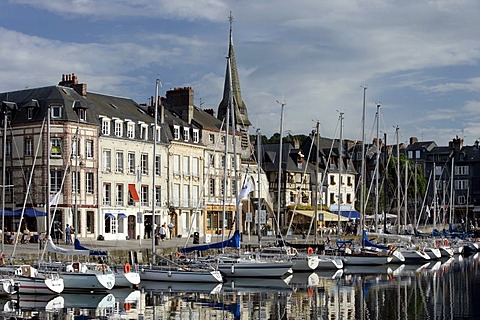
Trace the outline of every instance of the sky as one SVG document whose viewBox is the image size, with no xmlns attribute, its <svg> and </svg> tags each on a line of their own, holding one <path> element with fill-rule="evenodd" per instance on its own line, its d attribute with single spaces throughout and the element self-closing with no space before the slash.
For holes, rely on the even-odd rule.
<svg viewBox="0 0 480 320">
<path fill-rule="evenodd" d="M 386 137 L 388 145 L 398 142 L 408 144 L 409 138 L 415 136 L 421 141 L 434 141 L 441 147 L 456 137 L 464 138 L 464 145 L 472 145 L 480 136 L 480 18 L 480 0 L 372 0 L 366 1 L 344 0 L 244 0 L 240 1 L 216 0 L 1 0 L 0 7 L 0 92 L 12 91 L 58 84 L 63 74 L 75 73 L 80 83 L 87 83 L 88 91 L 130 98 L 144 104 L 155 94 L 155 84 L 157 77 L 161 82 L 160 95 L 175 87 L 192 87 L 195 92 L 195 104 L 201 108 L 217 110 L 222 99 L 229 37 L 229 14 L 233 16 L 233 41 L 242 94 L 252 126 L 250 133 L 260 132 L 268 137 L 282 130 L 282 135 L 309 134 L 319 122 L 321 137 L 362 140 L 363 97 L 365 92 L 365 141 L 370 142 L 377 136 Z"/>
</svg>

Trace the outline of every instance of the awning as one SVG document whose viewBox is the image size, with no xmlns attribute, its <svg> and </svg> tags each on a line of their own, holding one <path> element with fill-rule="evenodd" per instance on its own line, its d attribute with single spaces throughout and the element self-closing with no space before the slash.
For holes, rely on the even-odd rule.
<svg viewBox="0 0 480 320">
<path fill-rule="evenodd" d="M 352 220 L 355 219 L 360 219 L 360 213 L 355 210 L 351 209 L 353 210 L 345 211 L 340 211 L 340 215 L 347 218 Z M 335 215 L 338 211 L 334 211 Z"/>
<path fill-rule="evenodd" d="M 321 210 L 319 212 L 318 210 L 318 215 L 323 214 L 323 221 L 338 221 L 338 215 L 327 211 Z M 294 212 L 311 218 L 312 216 L 313 218 L 314 211 L 312 210 L 297 210 Z M 340 221 L 348 221 L 348 218 L 346 218 L 342 216 L 340 216 Z M 320 219 L 317 220 L 320 221 Z"/>
<path fill-rule="evenodd" d="M 137 202 L 139 201 L 139 197 L 134 184 L 129 184 L 128 186 L 130 194 L 133 200 L 133 201 Z"/>
<path fill-rule="evenodd" d="M 115 219 L 115 216 L 111 213 L 105 213 L 105 218 L 108 218 Z"/>
<path fill-rule="evenodd" d="M 42 211 L 37 210 L 33 208 L 25 208 L 24 213 L 25 216 L 30 217 L 42 217 L 46 216 L 46 213 Z M 19 216 L 21 216 L 23 209 L 18 209 L 13 212 Z"/>
<path fill-rule="evenodd" d="M 118 218 L 127 218 L 126 214 L 122 213 L 118 213 L 117 217 L 118 215 Z"/>
<path fill-rule="evenodd" d="M 20 217 L 21 213 L 17 213 L 13 211 L 8 210 L 2 211 L 0 208 L 0 216 L 9 217 Z"/>
</svg>

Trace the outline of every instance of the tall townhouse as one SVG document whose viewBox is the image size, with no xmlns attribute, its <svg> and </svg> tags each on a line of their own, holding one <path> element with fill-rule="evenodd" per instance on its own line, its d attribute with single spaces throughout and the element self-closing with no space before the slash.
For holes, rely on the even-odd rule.
<svg viewBox="0 0 480 320">
<path fill-rule="evenodd" d="M 6 175 L 5 184 L 12 187 L 6 187 L 5 208 L 13 210 L 26 207 L 46 212 L 46 204 L 51 204 L 50 212 L 54 213 L 53 220 L 64 228 L 68 224 L 74 226 L 78 235 L 85 237 L 94 237 L 104 220 L 99 217 L 97 192 L 98 150 L 98 128 L 95 110 L 86 97 L 86 85 L 77 83 L 75 75 L 64 75 L 59 85 L 1 93 L 0 98 L 4 101 L 17 103 L 18 110 L 9 112 L 9 120 L 5 146 L 6 150 Z M 28 227 L 31 231 L 42 232 L 46 230 L 46 219 L 25 216 L 20 228 Z M 10 230 L 19 230 L 20 216 L 5 217 L 5 226 Z M 67 87 L 63 84 L 66 79 L 75 84 Z"/>
<path fill-rule="evenodd" d="M 178 88 L 167 91 L 166 96 L 161 103 L 164 108 L 161 117 L 171 133 L 170 143 L 168 149 L 168 181 L 169 197 L 168 202 L 171 220 L 175 227 L 175 235 L 185 237 L 197 232 L 204 234 L 204 202 L 202 197 L 204 193 L 204 162 L 205 146 L 202 142 L 202 129 L 194 122 L 193 90 L 189 88 Z"/>
<path fill-rule="evenodd" d="M 170 223 L 169 212 L 167 202 L 168 197 L 167 176 L 167 161 L 169 130 L 159 122 L 155 127 L 154 118 L 149 114 L 149 110 L 130 99 L 96 94 L 89 94 L 89 100 L 93 102 L 98 112 L 98 118 L 100 129 L 98 152 L 101 158 L 99 169 L 99 196 L 100 214 L 104 219 L 104 225 L 100 227 L 99 234 L 103 235 L 105 239 L 131 239 L 150 238 L 154 236 L 154 229 L 165 223 Z"/>
</svg>

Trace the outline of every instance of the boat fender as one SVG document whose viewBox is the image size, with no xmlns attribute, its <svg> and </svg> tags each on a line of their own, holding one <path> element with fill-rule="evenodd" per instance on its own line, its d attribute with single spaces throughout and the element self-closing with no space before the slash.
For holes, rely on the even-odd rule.
<svg viewBox="0 0 480 320">
<path fill-rule="evenodd" d="M 308 247 L 307 252 L 309 254 L 313 254 L 314 252 L 313 248 L 312 247 Z"/>
<path fill-rule="evenodd" d="M 129 263 L 125 263 L 123 269 L 125 274 L 126 273 L 130 273 L 131 269 L 131 265 Z"/>
<path fill-rule="evenodd" d="M 171 277 L 172 275 L 172 273 L 169 269 L 168 273 L 168 277 Z"/>
<path fill-rule="evenodd" d="M 125 306 L 125 311 L 130 311 L 131 307 L 131 304 L 129 303 L 125 303 L 124 308 Z"/>
<path fill-rule="evenodd" d="M 234 274 L 235 272 L 235 267 L 233 264 L 231 267 L 231 274 Z"/>
<path fill-rule="evenodd" d="M 436 242 L 436 247 L 439 248 L 440 248 L 441 244 L 441 243 L 438 239 Z"/>
<path fill-rule="evenodd" d="M 446 239 L 445 238 L 443 244 L 444 242 L 444 246 L 448 246 L 449 244 L 448 240 Z"/>
</svg>

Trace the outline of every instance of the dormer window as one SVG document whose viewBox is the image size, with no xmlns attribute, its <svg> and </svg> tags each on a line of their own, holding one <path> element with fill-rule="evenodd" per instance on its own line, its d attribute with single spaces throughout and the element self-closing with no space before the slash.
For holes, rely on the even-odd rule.
<svg viewBox="0 0 480 320">
<path fill-rule="evenodd" d="M 106 118 L 102 118 L 102 135 L 106 135 L 106 136 L 110 135 L 110 123 L 111 123 L 110 119 Z"/>
<path fill-rule="evenodd" d="M 135 124 L 132 122 L 128 122 L 127 125 L 127 137 L 130 139 L 134 139 L 135 137 Z"/>
<path fill-rule="evenodd" d="M 77 108 L 76 113 L 77 111 L 77 115 L 80 121 L 85 122 L 86 120 L 86 109 L 81 108 Z"/>
<path fill-rule="evenodd" d="M 115 132 L 115 136 L 120 137 L 124 136 L 123 135 L 123 121 L 119 120 L 115 120 L 114 128 Z"/>
<path fill-rule="evenodd" d="M 29 120 L 33 119 L 34 108 L 32 107 L 31 107 L 27 109 L 27 119 Z"/>
<path fill-rule="evenodd" d="M 140 139 L 144 140 L 148 140 L 148 127 L 145 123 L 141 123 L 140 126 Z"/>
<path fill-rule="evenodd" d="M 193 142 L 195 143 L 199 143 L 199 130 L 197 129 L 193 129 Z"/>
<path fill-rule="evenodd" d="M 190 133 L 189 128 L 185 127 L 184 127 L 183 133 L 184 141 L 189 141 L 190 138 L 189 131 Z"/>
<path fill-rule="evenodd" d="M 51 107 L 51 117 L 55 119 L 55 118 L 57 119 L 62 117 L 62 106 L 56 105 L 52 106 Z"/>
<path fill-rule="evenodd" d="M 161 128 L 157 126 L 155 130 L 156 130 L 156 140 L 157 142 L 161 142 Z"/>
<path fill-rule="evenodd" d="M 174 140 L 180 140 L 180 127 L 178 125 L 174 125 L 173 128 L 173 132 Z"/>
</svg>

